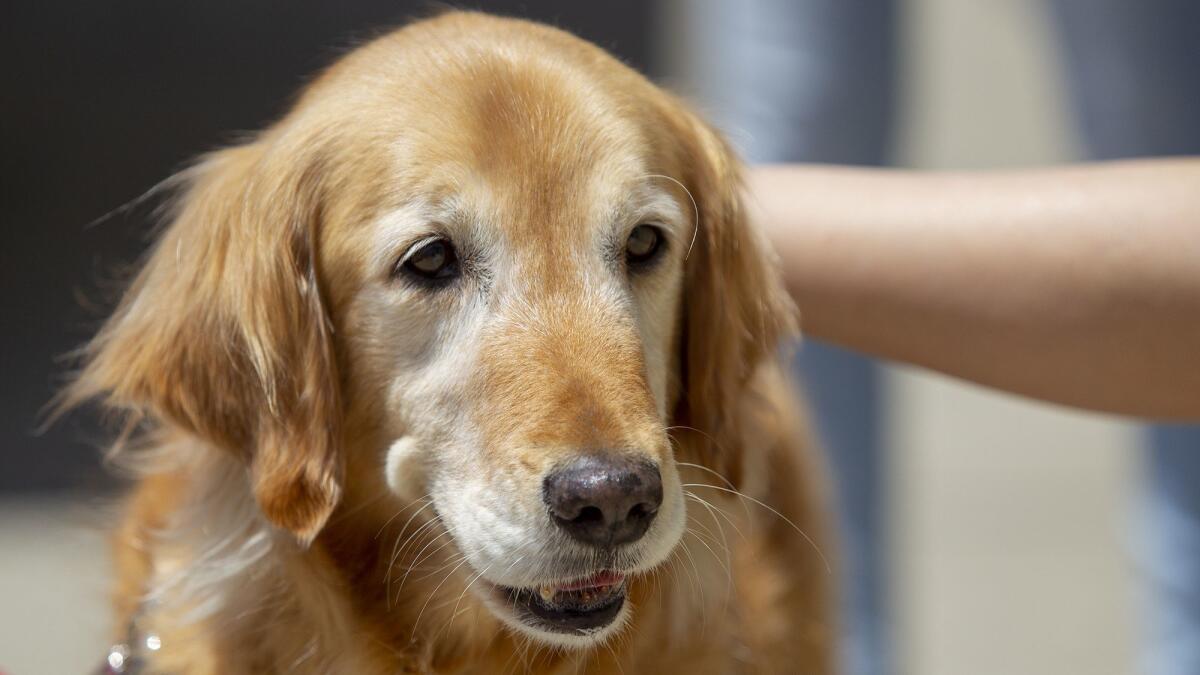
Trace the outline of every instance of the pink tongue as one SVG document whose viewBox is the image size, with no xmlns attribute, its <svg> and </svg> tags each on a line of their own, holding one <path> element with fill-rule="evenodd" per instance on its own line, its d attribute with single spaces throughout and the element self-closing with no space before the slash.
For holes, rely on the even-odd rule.
<svg viewBox="0 0 1200 675">
<path fill-rule="evenodd" d="M 624 579 L 624 575 L 613 571 L 603 571 L 588 577 L 570 582 L 561 586 L 557 587 L 557 591 L 572 591 L 588 589 L 616 584 L 620 582 Z"/>
</svg>

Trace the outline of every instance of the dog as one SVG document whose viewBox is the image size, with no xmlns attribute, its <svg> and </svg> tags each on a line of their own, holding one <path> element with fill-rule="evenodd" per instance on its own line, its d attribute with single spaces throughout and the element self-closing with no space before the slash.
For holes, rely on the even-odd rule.
<svg viewBox="0 0 1200 675">
<path fill-rule="evenodd" d="M 176 197 L 162 233 L 110 319 L 86 348 L 63 407 L 95 401 L 124 421 L 118 455 L 138 473 L 114 536 L 116 644 L 107 661 L 112 671 L 193 674 L 292 673 L 829 673 L 835 669 L 832 576 L 822 467 L 781 360 L 797 319 L 766 242 L 744 215 L 737 159 L 719 135 L 681 102 L 595 46 L 552 27 L 473 13 L 450 12 L 407 25 L 350 52 L 314 80 L 282 119 L 251 139 L 207 156 L 175 178 Z"/>
</svg>

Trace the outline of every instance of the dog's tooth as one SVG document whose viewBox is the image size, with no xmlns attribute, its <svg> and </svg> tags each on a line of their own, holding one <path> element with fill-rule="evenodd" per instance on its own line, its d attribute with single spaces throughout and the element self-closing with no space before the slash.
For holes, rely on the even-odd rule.
<svg viewBox="0 0 1200 675">
<path fill-rule="evenodd" d="M 553 598 L 555 594 L 555 588 L 552 586 L 542 586 L 539 591 L 541 598 L 546 602 L 550 602 Z"/>
</svg>

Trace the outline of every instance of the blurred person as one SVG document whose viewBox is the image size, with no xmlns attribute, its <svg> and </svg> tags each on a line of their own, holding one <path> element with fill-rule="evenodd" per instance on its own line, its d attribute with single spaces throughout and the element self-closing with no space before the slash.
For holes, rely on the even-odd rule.
<svg viewBox="0 0 1200 675">
<path fill-rule="evenodd" d="M 1052 4 L 1054 21 L 1063 38 L 1064 55 L 1085 148 L 1094 159 L 1200 154 L 1200 4 L 1192 0 L 1057 0 Z M 1148 675 L 1179 675 L 1200 673 L 1200 425 L 1156 425 L 1147 431 L 1146 476 L 1138 499 L 1136 535 L 1131 547 L 1139 568 L 1144 629 L 1140 670 Z"/>
<path fill-rule="evenodd" d="M 709 0 L 689 6 L 693 39 L 706 47 L 696 51 L 700 96 L 713 106 L 713 113 L 751 162 L 885 163 L 890 146 L 895 86 L 896 5 L 892 0 L 754 0 L 736 3 Z M 1200 4 L 1185 0 L 1056 0 L 1050 5 L 1062 42 L 1086 151 L 1094 159 L 1200 153 L 1200 14 Z M 809 381 L 820 428 L 828 445 L 837 482 L 849 573 L 844 577 L 847 621 L 846 662 L 849 672 L 880 675 L 891 671 L 885 583 L 886 547 L 880 508 L 883 500 L 879 424 L 880 398 L 878 369 L 867 359 L 810 341 L 799 357 L 799 369 Z M 1200 564 L 1200 488 L 1200 426 L 1156 426 L 1149 430 L 1148 474 L 1140 511 L 1142 540 L 1134 544 L 1146 587 L 1146 637 L 1143 648 L 1144 671 L 1154 675 L 1200 672 Z"/>
</svg>

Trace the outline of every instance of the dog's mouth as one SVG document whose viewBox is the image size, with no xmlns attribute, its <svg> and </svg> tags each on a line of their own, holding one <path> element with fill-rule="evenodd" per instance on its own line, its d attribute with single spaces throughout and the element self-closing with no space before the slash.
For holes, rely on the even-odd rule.
<svg viewBox="0 0 1200 675">
<path fill-rule="evenodd" d="M 625 574 L 610 570 L 604 570 L 588 576 L 564 582 L 558 582 L 531 588 L 517 588 L 497 586 L 496 590 L 507 606 L 511 607 L 518 620 L 534 628 L 555 633 L 586 635 L 604 629 L 617 619 L 626 600 Z"/>
</svg>

